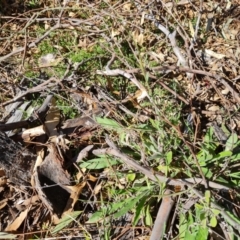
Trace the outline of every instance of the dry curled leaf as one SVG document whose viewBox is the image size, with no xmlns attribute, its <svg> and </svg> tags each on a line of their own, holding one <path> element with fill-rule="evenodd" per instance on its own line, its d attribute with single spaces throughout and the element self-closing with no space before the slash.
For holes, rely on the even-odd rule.
<svg viewBox="0 0 240 240">
<path fill-rule="evenodd" d="M 10 225 L 9 224 L 5 230 L 6 231 L 16 231 L 20 226 L 23 222 L 27 216 L 28 212 L 29 212 L 30 208 L 25 209 L 23 212 L 20 213 L 20 214 Z"/>
<path fill-rule="evenodd" d="M 44 159 L 43 163 L 36 167 L 33 175 L 34 181 L 34 185 L 39 195 L 39 197 L 46 206 L 51 212 L 55 212 L 60 217 L 65 207 L 70 194 L 68 190 L 64 185 L 70 185 L 70 176 L 63 168 L 64 161 L 58 153 L 57 148 L 52 144 L 48 147 L 49 153 L 45 159 Z"/>
</svg>

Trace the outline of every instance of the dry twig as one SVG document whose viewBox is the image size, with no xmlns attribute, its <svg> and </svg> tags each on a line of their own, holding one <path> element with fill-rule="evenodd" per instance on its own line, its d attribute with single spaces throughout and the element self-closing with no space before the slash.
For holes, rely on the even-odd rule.
<svg viewBox="0 0 240 240">
<path fill-rule="evenodd" d="M 174 196 L 167 196 L 171 194 L 170 190 L 167 189 L 164 193 L 164 195 L 162 199 L 162 202 L 158 211 L 158 213 L 155 221 L 154 224 L 151 235 L 150 240 L 161 240 L 163 236 L 167 222 L 168 219 L 171 211 L 174 205 Z"/>
</svg>

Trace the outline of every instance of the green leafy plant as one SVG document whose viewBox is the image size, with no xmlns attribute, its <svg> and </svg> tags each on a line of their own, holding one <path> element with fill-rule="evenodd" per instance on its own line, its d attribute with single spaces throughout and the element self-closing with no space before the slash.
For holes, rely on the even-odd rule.
<svg viewBox="0 0 240 240">
<path fill-rule="evenodd" d="M 114 190 L 112 197 L 118 198 L 111 203 L 110 201 L 106 206 L 103 201 L 101 209 L 94 213 L 88 221 L 88 223 L 92 223 L 101 221 L 104 219 L 109 218 L 118 219 L 123 216 L 130 211 L 134 213 L 133 224 L 136 225 L 141 217 L 144 217 L 146 224 L 150 226 L 152 223 L 151 216 L 149 213 L 149 209 L 148 201 L 153 191 L 153 186 L 148 187 L 137 187 L 124 190 L 120 190 L 118 191 Z M 134 195 L 131 197 L 129 197 L 129 194 Z"/>
<path fill-rule="evenodd" d="M 196 155 L 199 163 L 205 175 L 209 179 L 214 179 L 220 182 L 229 184 L 229 178 L 227 181 L 227 177 L 231 177 L 231 184 L 238 184 L 238 179 L 240 179 L 240 172 L 234 167 L 237 161 L 239 161 L 240 157 L 239 145 L 240 143 L 236 134 L 235 133 L 231 133 L 226 142 L 225 147 L 222 151 L 218 152 L 217 151 L 219 144 L 215 139 L 214 141 L 213 129 L 214 128 L 210 127 L 207 132 L 204 139 L 201 149 L 197 155 Z M 236 171 L 229 170 L 231 169 L 236 170 Z"/>
<path fill-rule="evenodd" d="M 56 234 L 57 233 L 63 229 L 76 219 L 81 213 L 83 211 L 77 211 L 69 213 L 62 217 L 62 219 L 60 221 L 55 227 L 52 231 L 52 234 Z"/>
</svg>

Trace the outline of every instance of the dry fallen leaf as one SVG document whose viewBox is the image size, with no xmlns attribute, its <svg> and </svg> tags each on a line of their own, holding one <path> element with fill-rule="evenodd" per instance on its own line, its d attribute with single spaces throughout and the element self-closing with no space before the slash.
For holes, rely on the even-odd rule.
<svg viewBox="0 0 240 240">
<path fill-rule="evenodd" d="M 0 201 L 0 210 L 6 206 L 8 202 L 8 199 L 4 199 Z"/>
<path fill-rule="evenodd" d="M 72 211 L 76 202 L 78 201 L 79 197 L 80 193 L 81 195 L 82 190 L 86 184 L 85 180 L 84 182 L 78 184 L 74 186 L 67 186 L 67 188 L 71 191 L 71 195 L 70 195 L 69 199 L 65 208 L 62 216 L 66 215 Z"/>
<path fill-rule="evenodd" d="M 134 30 L 136 31 L 133 31 L 132 35 L 134 40 L 138 45 L 142 46 L 144 41 L 144 35 L 140 32 L 138 30 Z"/>
<path fill-rule="evenodd" d="M 0 179 L 0 187 L 4 186 L 5 184 L 6 186 L 7 180 L 5 177 L 3 177 L 1 178 Z"/>
<path fill-rule="evenodd" d="M 123 5 L 123 10 L 126 11 L 130 11 L 131 9 L 132 3 L 127 3 Z"/>
<path fill-rule="evenodd" d="M 102 183 L 98 184 L 96 187 L 95 185 L 94 191 L 95 196 L 96 195 L 101 191 L 102 187 Z"/>
<path fill-rule="evenodd" d="M 25 209 L 22 213 L 21 211 L 20 215 L 8 226 L 7 227 L 5 230 L 6 231 L 16 231 L 20 226 L 23 222 L 27 216 L 28 212 L 29 212 L 30 208 Z"/>
</svg>

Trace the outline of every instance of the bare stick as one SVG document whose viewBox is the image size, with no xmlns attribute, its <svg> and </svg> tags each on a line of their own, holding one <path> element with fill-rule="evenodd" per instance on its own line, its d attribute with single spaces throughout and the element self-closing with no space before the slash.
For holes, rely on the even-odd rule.
<svg viewBox="0 0 240 240">
<path fill-rule="evenodd" d="M 192 69 L 184 67 L 172 66 L 161 66 L 159 67 L 155 67 L 152 69 L 157 70 L 157 69 L 160 70 L 169 69 L 178 71 L 187 72 L 203 75 L 211 77 L 215 79 L 219 82 L 223 84 L 226 88 L 228 88 L 231 93 L 232 93 L 233 97 L 234 98 L 236 99 L 238 103 L 240 103 L 240 99 L 239 94 L 227 83 L 228 82 L 219 76 L 219 75 L 208 72 L 201 70 Z M 211 81 L 210 77 L 209 80 Z"/>
<path fill-rule="evenodd" d="M 155 26 L 167 36 L 165 37 L 168 37 L 172 46 L 173 50 L 181 65 L 185 67 L 188 67 L 188 63 L 184 56 L 183 55 L 180 51 L 179 47 L 177 46 L 176 39 L 176 30 L 174 30 L 171 34 L 169 30 L 169 29 L 158 22 L 154 17 L 149 15 L 145 15 L 145 19 L 146 18 L 154 22 Z M 192 74 L 187 74 L 189 78 L 192 78 Z"/>
<path fill-rule="evenodd" d="M 105 148 L 107 149 L 102 149 L 92 150 L 95 155 L 107 154 L 113 156 L 114 156 L 120 159 L 126 164 L 132 168 L 140 172 L 145 175 L 150 179 L 156 182 L 162 183 L 166 183 L 170 185 L 177 186 L 182 186 L 186 185 L 193 188 L 193 184 L 204 184 L 202 178 L 197 178 L 177 179 L 173 179 L 163 176 L 158 173 L 147 167 L 144 167 L 137 163 L 137 162 L 126 155 L 120 152 L 119 150 L 111 148 Z M 216 183 L 211 181 L 207 182 L 211 188 L 222 189 L 230 190 L 229 189 L 229 188 L 221 184 Z M 113 145 L 114 147 L 114 143 L 112 143 Z"/>
<path fill-rule="evenodd" d="M 167 189 L 164 194 L 166 195 L 162 197 L 162 202 L 158 211 L 158 213 L 155 221 L 154 224 L 151 235 L 150 240 L 161 240 L 163 235 L 165 231 L 165 229 L 171 210 L 173 207 L 175 201 L 174 200 L 174 196 L 168 196 L 171 194 L 170 190 Z"/>
<path fill-rule="evenodd" d="M 200 6 L 197 20 L 195 29 L 194 36 L 195 42 L 197 39 L 197 38 L 199 27 L 202 14 L 202 9 L 203 11 L 202 7 L 203 9 L 203 0 L 200 0 Z"/>
<path fill-rule="evenodd" d="M 98 74 L 110 76 L 116 76 L 121 75 L 125 77 L 131 81 L 141 90 L 142 94 L 141 99 L 147 97 L 151 103 L 152 101 L 150 97 L 147 92 L 146 88 L 135 78 L 130 74 L 122 70 L 118 69 L 111 70 L 109 69 L 104 71 L 99 70 L 98 69 L 96 73 Z M 108 65 L 107 68 L 109 67 Z"/>
</svg>

